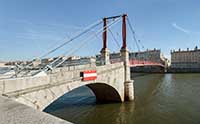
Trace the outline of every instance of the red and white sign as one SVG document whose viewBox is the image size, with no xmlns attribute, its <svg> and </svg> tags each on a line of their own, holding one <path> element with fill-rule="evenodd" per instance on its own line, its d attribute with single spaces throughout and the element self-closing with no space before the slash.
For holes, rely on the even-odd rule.
<svg viewBox="0 0 200 124">
<path fill-rule="evenodd" d="M 96 70 L 86 70 L 84 71 L 83 72 L 83 79 L 81 80 L 85 81 L 94 80 L 98 77 L 97 76 Z"/>
</svg>

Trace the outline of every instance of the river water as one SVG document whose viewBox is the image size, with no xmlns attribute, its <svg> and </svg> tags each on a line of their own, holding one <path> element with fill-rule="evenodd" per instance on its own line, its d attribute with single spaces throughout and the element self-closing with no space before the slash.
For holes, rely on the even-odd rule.
<svg viewBox="0 0 200 124">
<path fill-rule="evenodd" d="M 45 111 L 49 113 L 59 117 L 77 124 L 200 124 L 200 74 L 138 74 L 134 77 L 135 83 L 134 85 L 135 89 L 135 101 L 133 102 L 118 103 L 106 104 L 95 104 L 95 97 L 90 90 L 86 87 L 82 87 L 75 90 L 71 92 L 66 94 L 48 107 Z"/>
</svg>

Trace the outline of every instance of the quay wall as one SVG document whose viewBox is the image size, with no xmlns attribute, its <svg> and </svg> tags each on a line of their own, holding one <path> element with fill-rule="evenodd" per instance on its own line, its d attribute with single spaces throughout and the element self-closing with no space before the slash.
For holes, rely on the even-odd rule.
<svg viewBox="0 0 200 124">
<path fill-rule="evenodd" d="M 169 73 L 200 73 L 200 68 L 168 68 L 167 71 Z"/>
<path fill-rule="evenodd" d="M 158 66 L 154 67 L 156 66 L 140 66 L 138 67 L 131 67 L 131 73 L 164 73 L 165 72 L 165 68 L 161 67 L 156 67 Z"/>
</svg>

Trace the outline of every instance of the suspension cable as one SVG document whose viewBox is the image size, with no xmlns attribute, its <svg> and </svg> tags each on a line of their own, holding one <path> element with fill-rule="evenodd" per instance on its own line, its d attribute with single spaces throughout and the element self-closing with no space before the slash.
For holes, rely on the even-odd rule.
<svg viewBox="0 0 200 124">
<path fill-rule="evenodd" d="M 84 31 L 76 35 L 69 40 L 63 43 L 57 47 L 51 50 L 45 54 L 40 57 L 41 58 L 42 58 L 52 53 L 61 48 L 67 44 L 71 42 L 81 36 L 89 31 L 93 28 L 101 24 L 102 22 L 103 21 L 98 21 L 98 22 L 88 26 L 89 27 L 86 27 Z"/>
<path fill-rule="evenodd" d="M 143 51 L 145 47 L 144 46 L 140 41 L 139 39 L 138 42 L 139 44 L 140 42 L 140 46 L 141 44 Z"/>
<path fill-rule="evenodd" d="M 133 38 L 135 42 L 138 49 L 138 51 L 140 51 L 140 47 L 139 46 L 135 35 L 135 31 L 134 31 L 129 19 L 130 18 L 127 18 L 128 24 L 130 29 L 133 36 Z"/>
<path fill-rule="evenodd" d="M 79 37 L 88 32 L 93 28 L 101 24 L 102 22 L 102 20 L 99 20 L 94 23 L 90 25 L 83 29 L 84 30 L 73 37 L 71 38 L 67 41 L 63 43 L 57 47 L 51 50 L 40 57 L 39 58 L 41 59 L 52 53 L 66 45 Z M 18 72 L 14 75 L 10 77 L 14 77 L 17 73 L 18 74 L 23 71 L 23 67 L 20 71 L 19 69 L 19 72 Z M 30 62 L 27 66 L 33 65 L 32 64 L 32 62 L 35 60 L 32 60 L 31 63 Z"/>
<path fill-rule="evenodd" d="M 109 27 L 108 30 L 110 33 L 112 37 L 116 44 L 117 44 L 118 48 L 120 48 L 120 45 L 118 41 L 110 29 Z"/>
<path fill-rule="evenodd" d="M 95 36 L 96 37 L 101 33 L 105 31 L 106 31 L 106 29 L 102 29 L 101 27 L 101 29 L 97 30 L 99 31 L 96 31 L 94 35 L 88 38 L 89 39 Z M 119 19 L 117 20 L 116 20 L 112 23 L 102 28 L 104 28 L 108 28 L 109 30 L 109 26 L 110 27 L 116 24 L 121 20 Z M 86 42 L 91 40 L 85 40 Z M 82 46 L 81 44 L 80 46 Z"/>
<path fill-rule="evenodd" d="M 97 35 L 101 33 L 103 31 L 104 32 L 106 28 L 107 27 L 111 27 L 113 25 L 118 23 L 120 19 L 119 17 L 119 19 L 114 21 L 114 22 L 107 26 L 103 27 L 103 30 L 102 28 L 97 31 L 96 32 Z M 90 37 L 86 38 L 88 39 L 86 40 L 81 44 L 80 43 L 79 47 L 72 52 L 70 53 L 72 54 L 76 52 L 77 51 L 86 44 L 86 42 L 90 41 L 91 40 L 87 40 L 89 39 L 93 37 L 94 36 Z M 45 72 L 47 70 L 50 65 L 51 68 L 51 64 L 52 65 L 58 61 L 58 60 L 62 58 L 63 57 L 58 57 L 58 58 L 49 64 L 47 65 L 43 68 Z M 55 67 L 57 67 L 63 63 L 63 61 L 64 63 L 66 59 L 56 65 Z M 70 51 L 68 51 L 64 53 L 64 55 L 69 52 Z"/>
<path fill-rule="evenodd" d="M 92 41 L 89 39 L 92 39 L 97 36 L 101 33 L 105 31 L 106 29 L 106 27 L 108 28 L 116 24 L 120 21 L 120 17 L 118 20 L 116 20 L 107 26 L 105 26 L 104 26 L 102 30 L 102 28 L 97 31 L 96 31 L 95 35 L 91 35 L 93 36 L 87 38 L 87 40 L 86 40 L 80 44 L 79 45 L 78 47 L 71 52 L 68 56 L 72 55 L 73 54 L 79 50 L 81 50 L 79 49 L 86 45 L 88 44 L 85 44 L 89 41 Z M 66 61 L 64 60 L 55 67 L 57 67 Z M 64 53 L 65 56 L 67 53 Z"/>
</svg>

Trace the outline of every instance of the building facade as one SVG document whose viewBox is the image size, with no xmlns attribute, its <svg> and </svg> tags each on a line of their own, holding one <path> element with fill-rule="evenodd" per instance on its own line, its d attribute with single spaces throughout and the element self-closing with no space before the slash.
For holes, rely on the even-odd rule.
<svg viewBox="0 0 200 124">
<path fill-rule="evenodd" d="M 129 54 L 129 58 L 132 59 L 140 60 L 144 61 L 148 61 L 160 63 L 164 65 L 167 65 L 167 60 L 161 52 L 161 50 L 159 49 L 152 49 L 154 50 L 149 50 L 138 52 L 133 52 Z"/>
<path fill-rule="evenodd" d="M 160 49 L 152 49 L 154 50 L 149 50 L 137 52 L 130 52 L 129 55 L 129 59 L 132 60 L 148 61 L 159 63 L 163 64 L 164 65 L 168 66 L 169 60 L 166 58 L 165 58 L 163 54 L 162 54 Z M 110 59 L 111 63 L 113 63 L 121 61 L 120 57 L 121 55 L 121 53 L 110 53 Z M 100 57 L 102 57 L 100 55 L 96 55 L 97 62 L 98 61 L 100 61 Z"/>
<path fill-rule="evenodd" d="M 199 50 L 197 46 L 196 46 L 194 50 L 188 50 L 190 49 L 184 50 L 179 49 L 178 51 L 173 50 L 172 52 L 171 50 L 171 67 L 169 67 L 173 70 L 174 69 L 179 69 L 181 71 L 200 71 L 200 48 Z"/>
</svg>

